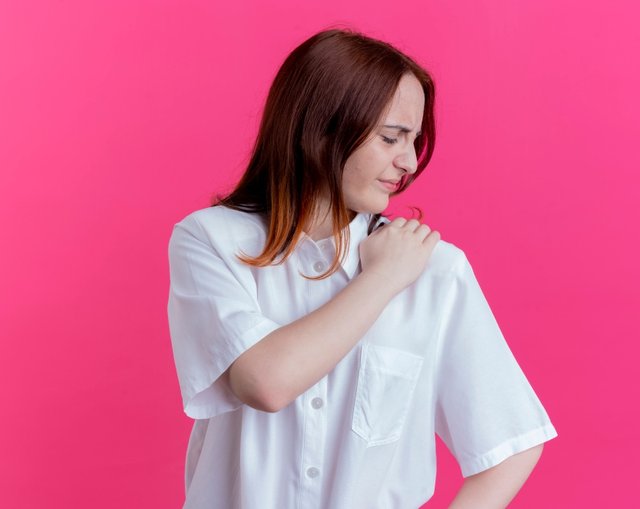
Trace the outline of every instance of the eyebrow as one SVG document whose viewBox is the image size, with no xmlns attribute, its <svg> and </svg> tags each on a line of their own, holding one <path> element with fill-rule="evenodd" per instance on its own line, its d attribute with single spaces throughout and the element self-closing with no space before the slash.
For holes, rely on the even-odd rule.
<svg viewBox="0 0 640 509">
<path fill-rule="evenodd" d="M 411 133 L 411 129 L 403 125 L 385 125 L 381 126 L 387 128 L 397 129 L 401 132 L 406 133 Z M 416 136 L 420 136 L 422 134 L 421 130 L 416 133 Z"/>
</svg>

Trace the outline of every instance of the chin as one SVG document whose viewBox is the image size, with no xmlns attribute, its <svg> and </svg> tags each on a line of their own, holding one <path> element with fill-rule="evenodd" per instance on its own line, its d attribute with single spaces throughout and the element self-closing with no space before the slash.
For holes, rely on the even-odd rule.
<svg viewBox="0 0 640 509">
<path fill-rule="evenodd" d="M 373 205 L 366 207 L 365 207 L 360 210 L 365 213 L 377 214 L 381 213 L 385 210 L 386 210 L 389 205 L 388 199 L 387 201 L 386 199 L 385 203 L 381 203 L 378 205 Z"/>
<path fill-rule="evenodd" d="M 382 212 L 388 208 L 389 204 L 389 197 L 383 197 L 378 196 L 374 197 L 370 197 L 370 199 L 361 201 L 358 203 L 351 204 L 347 204 L 347 209 L 360 213 L 368 213 L 377 214 Z"/>
</svg>

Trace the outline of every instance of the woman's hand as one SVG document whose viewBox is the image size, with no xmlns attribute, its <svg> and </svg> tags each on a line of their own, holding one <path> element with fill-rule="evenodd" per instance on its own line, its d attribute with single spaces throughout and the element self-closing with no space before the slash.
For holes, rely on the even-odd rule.
<svg viewBox="0 0 640 509">
<path fill-rule="evenodd" d="M 407 219 L 399 217 L 376 230 L 360 244 L 359 248 L 362 272 L 376 274 L 383 277 L 394 291 L 398 293 L 415 281 L 424 270 L 434 248 L 440 237 L 439 232 L 431 230 L 426 224 L 422 224 L 416 219 Z"/>
</svg>

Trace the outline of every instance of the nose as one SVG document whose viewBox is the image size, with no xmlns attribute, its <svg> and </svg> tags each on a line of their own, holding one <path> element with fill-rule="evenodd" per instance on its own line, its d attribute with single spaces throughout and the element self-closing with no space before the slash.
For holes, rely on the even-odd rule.
<svg viewBox="0 0 640 509">
<path fill-rule="evenodd" d="M 415 147 L 413 143 L 408 143 L 405 149 L 398 155 L 394 161 L 396 166 L 411 174 L 415 173 L 417 170 L 417 156 Z"/>
</svg>

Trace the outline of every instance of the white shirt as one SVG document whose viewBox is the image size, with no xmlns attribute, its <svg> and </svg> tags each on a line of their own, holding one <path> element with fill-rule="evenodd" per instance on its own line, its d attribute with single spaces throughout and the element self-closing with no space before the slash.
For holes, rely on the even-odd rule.
<svg viewBox="0 0 640 509">
<path fill-rule="evenodd" d="M 298 274 L 315 275 L 325 271 L 336 249 L 332 237 L 315 241 L 305 234 L 284 264 L 258 268 L 243 264 L 234 256 L 240 250 L 253 257 L 260 253 L 266 238 L 266 225 L 259 216 L 217 205 L 193 212 L 175 225 L 169 242 L 170 282 L 168 313 L 171 338 L 185 413 L 195 420 L 187 450 L 185 509 L 357 509 L 418 508 L 432 496 L 436 478 L 436 432 L 457 460 L 465 477 L 492 467 L 512 455 L 558 436 L 543 406 L 513 356 L 482 293 L 464 251 L 441 239 L 434 249 L 424 272 L 415 282 L 392 299 L 368 331 L 332 371 L 278 413 L 258 411 L 239 400 L 219 378 L 237 357 L 271 332 L 317 309 L 343 289 L 360 270 L 358 244 L 366 237 L 370 214 L 359 213 L 349 225 L 351 238 L 348 256 L 337 272 L 325 280 L 309 281 Z"/>
</svg>

